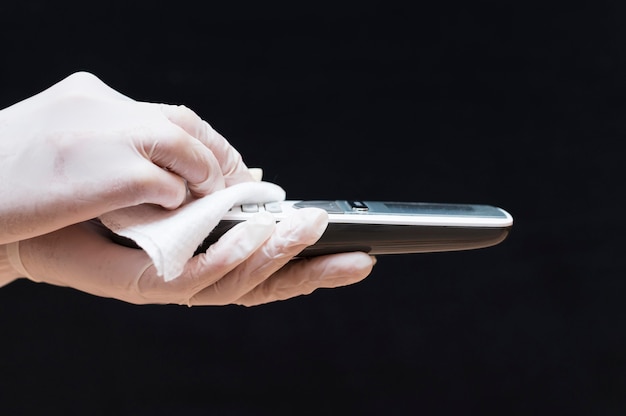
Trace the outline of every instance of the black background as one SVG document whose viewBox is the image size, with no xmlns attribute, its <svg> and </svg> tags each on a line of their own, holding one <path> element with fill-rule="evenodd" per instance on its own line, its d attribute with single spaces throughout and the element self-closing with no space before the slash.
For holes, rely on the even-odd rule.
<svg viewBox="0 0 626 416">
<path fill-rule="evenodd" d="M 436 5 L 364 1 L 358 3 L 172 2 L 24 2 L 0 4 L 0 103 L 2 108 L 38 92 L 77 70 L 89 70 L 113 87 L 138 100 L 185 104 L 207 120 L 240 150 L 249 166 L 264 167 L 266 179 L 284 186 L 290 199 L 342 198 L 486 203 L 505 207 L 516 218 L 513 232 L 502 245 L 478 251 L 381 257 L 372 275 L 360 284 L 257 307 L 136 306 L 47 285 L 18 281 L 0 290 L 0 413 L 25 414 L 55 409 L 84 414 L 320 414 L 624 414 L 626 408 L 626 274 L 622 262 L 624 151 L 621 145 L 626 127 L 626 8 L 618 2 L 557 3 L 543 2 L 447 2 Z"/>
</svg>

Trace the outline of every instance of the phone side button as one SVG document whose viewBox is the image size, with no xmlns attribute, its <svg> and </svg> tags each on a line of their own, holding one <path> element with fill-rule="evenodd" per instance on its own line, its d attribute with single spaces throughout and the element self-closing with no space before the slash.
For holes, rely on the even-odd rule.
<svg viewBox="0 0 626 416">
<path fill-rule="evenodd" d="M 282 212 L 282 208 L 280 202 L 268 202 L 270 203 L 265 203 L 265 210 L 271 213 L 280 213 Z"/>
<path fill-rule="evenodd" d="M 251 204 L 243 204 L 241 207 L 243 212 L 248 213 L 255 213 L 259 211 L 259 207 L 258 204 L 254 204 L 250 203 Z"/>
<path fill-rule="evenodd" d="M 360 201 L 352 200 L 354 201 L 348 201 L 349 204 L 353 212 L 366 212 L 370 209 L 369 208 L 364 202 Z"/>
</svg>

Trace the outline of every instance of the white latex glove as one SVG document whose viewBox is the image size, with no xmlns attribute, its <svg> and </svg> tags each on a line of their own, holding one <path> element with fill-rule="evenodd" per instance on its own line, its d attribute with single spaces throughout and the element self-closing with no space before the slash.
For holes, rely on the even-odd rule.
<svg viewBox="0 0 626 416">
<path fill-rule="evenodd" d="M 35 281 L 72 287 L 95 295 L 114 298 L 136 304 L 159 303 L 171 303 L 191 305 L 221 305 L 233 303 L 250 306 L 310 293 L 317 288 L 342 286 L 359 281 L 369 274 L 375 260 L 365 253 L 346 253 L 307 259 L 289 260 L 308 245 L 312 244 L 321 236 L 327 224 L 327 213 L 321 209 L 306 208 L 297 211 L 293 216 L 276 224 L 271 213 L 261 213 L 249 220 L 234 227 L 204 253 L 194 257 L 186 264 L 183 274 L 176 279 L 168 282 L 159 277 L 147 254 L 142 250 L 127 248 L 111 242 L 89 223 L 73 225 L 46 235 L 0 247 L 0 261 L 6 249 L 16 275 L 26 276 Z"/>
<path fill-rule="evenodd" d="M 77 73 L 34 96 L 0 111 L 0 236 L 0 244 L 32 237 L 92 218 L 116 209 L 146 203 L 157 204 L 169 209 L 177 208 L 185 199 L 188 189 L 195 196 L 203 196 L 232 184 L 252 180 L 239 153 L 222 137 L 190 110 L 182 106 L 137 102 L 113 90 L 90 73 Z"/>
</svg>

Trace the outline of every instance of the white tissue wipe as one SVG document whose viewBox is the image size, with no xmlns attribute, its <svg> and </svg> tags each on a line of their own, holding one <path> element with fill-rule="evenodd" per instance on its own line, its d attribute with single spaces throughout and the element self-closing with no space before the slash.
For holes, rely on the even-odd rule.
<svg viewBox="0 0 626 416">
<path fill-rule="evenodd" d="M 275 184 L 264 182 L 246 182 L 237 184 L 190 202 L 174 210 L 167 210 L 157 206 L 145 204 L 121 209 L 104 214 L 100 218 L 101 222 L 114 233 L 133 240 L 150 256 L 159 276 L 163 276 L 165 281 L 173 280 L 181 274 L 187 261 L 191 258 L 198 247 L 232 206 L 248 203 L 261 203 L 285 200 L 285 191 Z"/>
</svg>

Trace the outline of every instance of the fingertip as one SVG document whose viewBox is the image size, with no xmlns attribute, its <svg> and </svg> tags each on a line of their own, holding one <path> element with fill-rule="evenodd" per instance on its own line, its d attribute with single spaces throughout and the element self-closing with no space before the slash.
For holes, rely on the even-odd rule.
<svg viewBox="0 0 626 416">
<path fill-rule="evenodd" d="M 327 256 L 327 266 L 324 280 L 332 282 L 344 282 L 339 285 L 351 284 L 362 280 L 370 274 L 376 262 L 376 258 L 364 252 L 355 252 L 341 253 Z"/>
<path fill-rule="evenodd" d="M 263 169 L 259 168 L 248 168 L 248 172 L 252 178 L 254 180 L 252 181 L 258 182 L 262 181 L 263 175 Z"/>
<path fill-rule="evenodd" d="M 308 207 L 297 210 L 289 219 L 289 228 L 299 233 L 306 233 L 306 241 L 302 242 L 309 244 L 314 244 L 324 233 L 328 225 L 328 213 L 324 210 L 317 208 Z"/>
<path fill-rule="evenodd" d="M 351 271 L 353 271 L 355 275 L 363 274 L 364 273 L 363 277 L 367 276 L 372 270 L 377 261 L 377 258 L 368 254 L 364 252 L 353 252 L 351 253 L 345 253 L 346 257 L 347 257 L 346 262 L 349 261 L 353 268 Z"/>
</svg>

